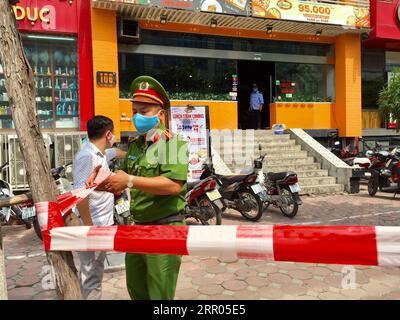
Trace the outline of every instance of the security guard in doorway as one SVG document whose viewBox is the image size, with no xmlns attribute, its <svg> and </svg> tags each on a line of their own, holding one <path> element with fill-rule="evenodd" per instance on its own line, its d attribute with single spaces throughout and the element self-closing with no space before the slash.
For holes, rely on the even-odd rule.
<svg viewBox="0 0 400 320">
<path fill-rule="evenodd" d="M 127 187 L 131 190 L 131 201 L 130 210 L 135 223 L 140 225 L 185 225 L 183 212 L 186 205 L 185 199 L 188 164 L 188 147 L 186 143 L 168 130 L 162 122 L 165 121 L 165 113 L 170 107 L 170 103 L 167 93 L 161 84 L 153 78 L 148 76 L 142 76 L 135 79 L 132 84 L 133 122 L 140 135 L 132 141 L 125 159 L 121 166 L 121 170 L 104 183 L 104 190 L 114 193 L 119 193 Z M 127 253 L 125 259 L 127 288 L 131 298 L 137 300 L 173 300 L 181 262 L 181 256 L 175 255 L 149 254 L 135 254 Z"/>
</svg>

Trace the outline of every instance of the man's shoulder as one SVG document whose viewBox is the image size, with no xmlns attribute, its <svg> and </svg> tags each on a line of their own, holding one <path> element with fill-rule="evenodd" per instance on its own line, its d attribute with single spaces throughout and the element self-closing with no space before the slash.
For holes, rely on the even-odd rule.
<svg viewBox="0 0 400 320">
<path fill-rule="evenodd" d="M 78 151 L 74 158 L 74 161 L 87 160 L 92 158 L 95 157 L 95 153 L 94 152 L 90 147 L 88 144 L 85 144 L 80 151 Z"/>
</svg>

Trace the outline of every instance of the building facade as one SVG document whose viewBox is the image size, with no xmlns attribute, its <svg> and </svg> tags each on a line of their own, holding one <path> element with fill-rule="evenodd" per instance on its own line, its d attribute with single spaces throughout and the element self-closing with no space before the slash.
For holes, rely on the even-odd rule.
<svg viewBox="0 0 400 320">
<path fill-rule="evenodd" d="M 373 0 L 371 3 L 371 31 L 362 43 L 362 95 L 363 121 L 363 128 L 368 129 L 380 128 L 391 129 L 395 128 L 395 123 L 391 121 L 382 122 L 377 113 L 379 92 L 389 79 L 394 68 L 400 68 L 400 0 L 394 0 L 384 1 L 378 0 Z M 390 131 L 386 132 L 389 136 Z"/>
<path fill-rule="evenodd" d="M 86 121 L 93 115 L 93 88 L 90 21 L 87 17 L 91 13 L 90 2 L 82 0 L 56 0 L 52 1 L 44 0 L 30 1 L 22 0 L 13 7 L 22 37 L 26 55 L 34 72 L 37 94 L 36 98 L 38 115 L 40 120 L 40 125 L 44 132 L 52 132 L 85 130 Z M 4 85 L 4 78 L 0 69 L 0 133 L 15 128 L 11 115 L 11 110 L 8 105 L 8 99 Z"/>
<path fill-rule="evenodd" d="M 265 128 L 277 123 L 284 123 L 288 127 L 321 130 L 337 130 L 342 137 L 360 137 L 362 128 L 361 113 L 361 34 L 369 32 L 369 1 L 287 1 L 263 0 L 243 1 L 223 0 L 184 1 L 147 0 L 93 0 L 91 16 L 93 43 L 94 99 L 95 113 L 106 114 L 118 122 L 118 132 L 124 134 L 135 129 L 131 123 L 131 104 L 129 100 L 129 86 L 134 77 L 143 74 L 153 75 L 165 85 L 173 100 L 172 105 L 208 105 L 210 112 L 210 125 L 212 129 L 235 129 L 248 127 L 248 102 L 252 83 L 257 83 L 263 94 L 266 103 L 262 123 Z M 97 85 L 97 72 L 114 74 L 117 82 L 114 86 Z"/>
</svg>

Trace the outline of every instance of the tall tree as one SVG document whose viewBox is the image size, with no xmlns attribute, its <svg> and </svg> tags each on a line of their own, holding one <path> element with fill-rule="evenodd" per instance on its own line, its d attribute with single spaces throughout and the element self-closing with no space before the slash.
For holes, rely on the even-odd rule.
<svg viewBox="0 0 400 320">
<path fill-rule="evenodd" d="M 391 121 L 396 122 L 396 131 L 398 132 L 400 129 L 400 68 L 395 68 L 392 72 L 390 78 L 388 82 L 379 93 L 379 113 L 382 119 L 387 121 Z"/>
<path fill-rule="evenodd" d="M 28 182 L 31 190 L 34 202 L 55 201 L 57 194 L 51 174 L 48 160 L 36 110 L 35 96 L 36 96 L 33 72 L 25 55 L 20 35 L 18 31 L 15 17 L 11 6 L 18 0 L 0 0 L 0 61 L 3 66 L 6 87 L 13 118 L 21 149 L 26 165 Z M 46 255 L 55 273 L 56 289 L 59 299 L 81 299 L 82 296 L 76 270 L 71 252 L 51 252 Z"/>
<path fill-rule="evenodd" d="M 3 251 L 1 233 L 1 225 L 0 227 L 0 300 L 4 300 L 7 299 L 7 290 L 6 277 L 5 268 Z"/>
</svg>

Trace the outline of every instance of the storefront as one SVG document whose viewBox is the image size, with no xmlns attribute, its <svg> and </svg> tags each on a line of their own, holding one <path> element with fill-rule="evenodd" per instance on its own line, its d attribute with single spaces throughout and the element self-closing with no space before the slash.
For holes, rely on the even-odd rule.
<svg viewBox="0 0 400 320">
<path fill-rule="evenodd" d="M 380 119 L 377 113 L 379 92 L 387 82 L 391 75 L 393 68 L 400 67 L 400 0 L 386 1 L 375 0 L 371 2 L 371 31 L 368 37 L 363 41 L 362 58 L 362 96 L 363 118 L 363 128 L 367 129 L 380 128 L 386 128 L 391 129 L 396 126 L 393 122 L 385 122 Z"/>
<path fill-rule="evenodd" d="M 32 68 L 35 79 L 37 112 L 47 148 L 51 166 L 57 166 L 71 162 L 75 154 L 81 147 L 83 137 L 85 139 L 86 121 L 94 115 L 93 94 L 92 47 L 90 14 L 91 10 L 90 1 L 82 0 L 22 0 L 13 7 L 22 39 L 26 56 Z M 0 66 L 0 163 L 10 162 L 9 169 L 3 177 L 9 181 L 14 189 L 27 189 L 27 178 L 23 158 L 19 148 L 18 138 L 16 134 L 5 86 L 5 81 L 2 67 Z"/>
<path fill-rule="evenodd" d="M 323 1 L 304 3 L 296 0 L 284 1 L 271 0 L 235 1 L 200 0 L 180 1 L 92 0 L 93 64 L 94 73 L 105 72 L 115 75 L 116 83 L 107 87 L 95 84 L 94 89 L 95 113 L 105 114 L 118 121 L 117 130 L 123 134 L 134 130 L 131 120 L 131 104 L 129 100 L 129 86 L 134 77 L 146 73 L 157 78 L 165 85 L 173 100 L 171 105 L 208 105 L 210 112 L 210 125 L 212 129 L 235 129 L 248 127 L 247 114 L 251 84 L 256 82 L 262 91 L 267 107 L 263 113 L 263 126 L 268 127 L 276 123 L 285 123 L 287 127 L 324 130 L 337 129 L 342 137 L 357 137 L 361 135 L 361 47 L 360 34 L 369 30 L 369 0 L 362 1 L 337 4 L 327 3 Z"/>
<path fill-rule="evenodd" d="M 78 0 L 40 0 L 34 1 L 22 0 L 13 7 L 22 37 L 26 56 L 33 70 L 37 94 L 36 99 L 40 125 L 44 132 L 78 131 L 85 130 L 86 122 L 93 114 L 93 97 L 91 41 L 90 16 L 90 5 L 88 1 Z M 0 65 L 0 132 L 9 131 L 15 128 L 5 89 L 5 79 Z"/>
</svg>

